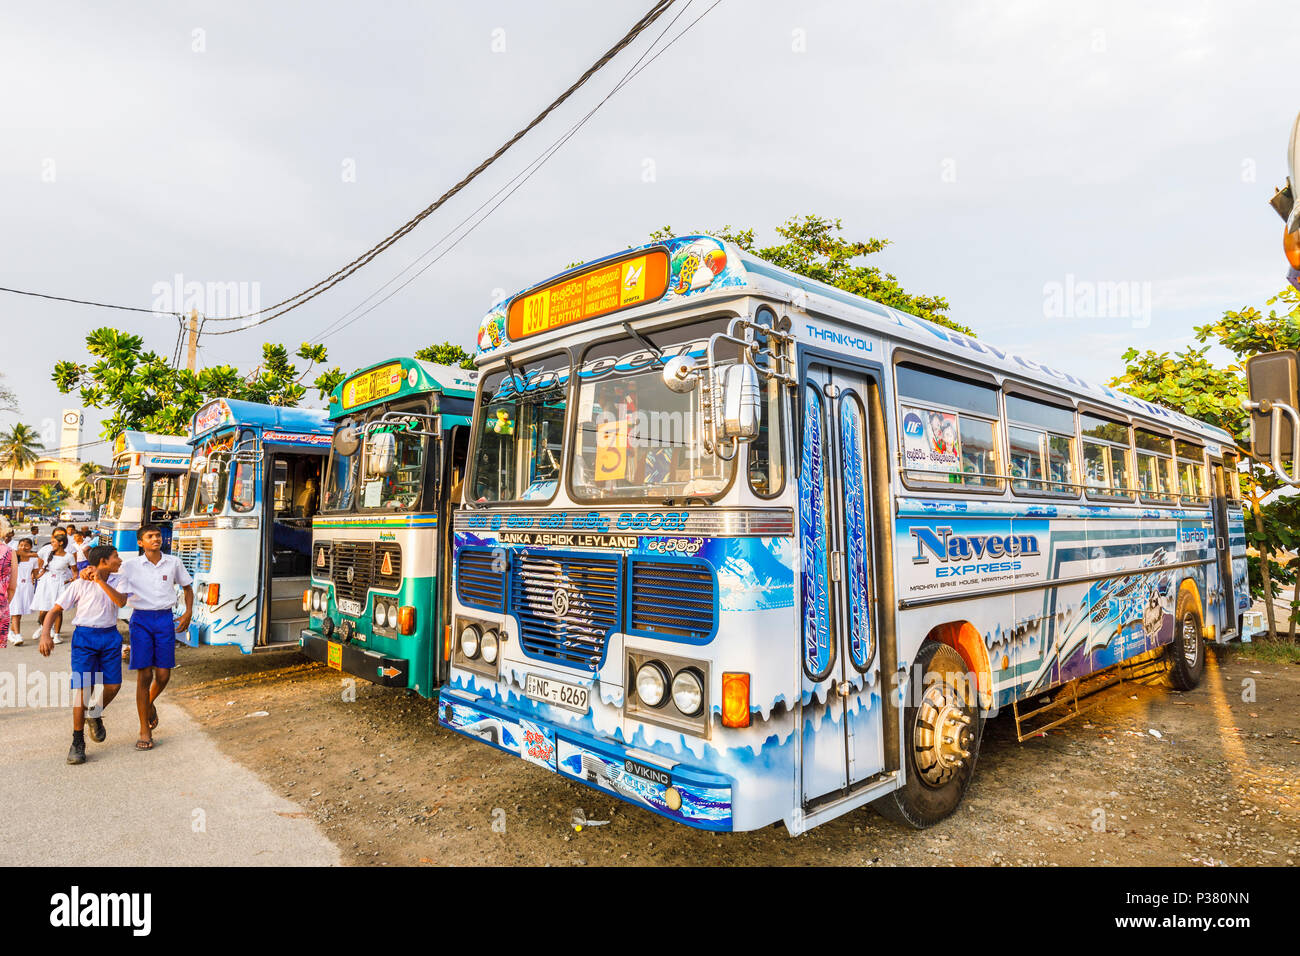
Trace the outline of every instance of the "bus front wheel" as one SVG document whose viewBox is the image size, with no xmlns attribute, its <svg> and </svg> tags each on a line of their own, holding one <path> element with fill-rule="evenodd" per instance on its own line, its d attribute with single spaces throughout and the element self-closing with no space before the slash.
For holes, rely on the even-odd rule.
<svg viewBox="0 0 1300 956">
<path fill-rule="evenodd" d="M 956 811 L 973 775 L 983 731 L 974 679 L 961 656 L 946 644 L 926 643 L 914 662 L 904 710 L 904 785 L 872 804 L 884 817 L 920 830 L 935 825 Z"/>
<path fill-rule="evenodd" d="M 1165 655 L 1170 665 L 1165 678 L 1173 688 L 1187 692 L 1198 686 L 1204 671 L 1206 654 L 1201 614 L 1195 598 L 1185 590 L 1179 595 L 1177 606 L 1176 630 L 1173 641 L 1166 646 Z"/>
</svg>

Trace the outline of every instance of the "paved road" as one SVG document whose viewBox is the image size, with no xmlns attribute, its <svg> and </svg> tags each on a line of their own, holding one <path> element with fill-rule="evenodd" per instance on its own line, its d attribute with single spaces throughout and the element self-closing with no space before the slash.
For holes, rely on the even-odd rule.
<svg viewBox="0 0 1300 956">
<path fill-rule="evenodd" d="M 295 804 L 274 793 L 252 773 L 223 755 L 195 721 L 162 697 L 159 706 L 158 745 L 152 752 L 135 752 L 134 682 L 125 683 L 121 695 L 104 713 L 108 739 L 101 745 L 87 739 L 88 761 L 73 767 L 64 762 L 70 742 L 71 716 L 66 706 L 31 706 L 33 685 L 49 686 L 50 674 L 69 671 L 69 628 L 64 631 L 65 644 L 57 646 L 49 659 L 41 658 L 32 642 L 0 652 L 0 866 L 69 865 L 339 865 L 340 851 Z"/>
</svg>

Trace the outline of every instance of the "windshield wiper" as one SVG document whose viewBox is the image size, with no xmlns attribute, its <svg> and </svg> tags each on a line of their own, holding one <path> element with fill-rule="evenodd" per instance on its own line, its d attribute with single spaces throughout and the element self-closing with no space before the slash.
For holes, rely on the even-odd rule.
<svg viewBox="0 0 1300 956">
<path fill-rule="evenodd" d="M 644 348 L 654 354 L 658 360 L 662 363 L 665 357 L 663 352 L 651 342 L 641 333 L 634 329 L 628 321 L 624 321 L 622 324 L 623 329 L 630 335 L 638 340 Z"/>
</svg>

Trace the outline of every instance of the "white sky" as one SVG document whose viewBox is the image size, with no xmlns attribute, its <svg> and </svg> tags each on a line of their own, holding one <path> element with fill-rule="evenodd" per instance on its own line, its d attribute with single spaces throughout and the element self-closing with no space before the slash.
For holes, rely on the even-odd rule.
<svg viewBox="0 0 1300 956">
<path fill-rule="evenodd" d="M 511 292 L 563 268 L 643 241 L 654 227 L 754 226 L 763 240 L 788 216 L 813 212 L 843 219 L 850 238 L 888 237 L 894 244 L 874 259 L 913 292 L 943 295 L 981 338 L 1099 381 L 1119 371 L 1125 347 L 1180 348 L 1226 308 L 1259 305 L 1285 285 L 1280 221 L 1265 203 L 1284 178 L 1286 140 L 1299 103 L 1294 2 L 978 2 L 785 3 L 726 0 L 619 93 L 550 161 L 461 244 L 385 304 L 326 340 L 331 362 L 347 370 L 449 338 L 468 346 L 495 290 Z M 331 3 L 3 3 L 0 30 L 0 285 L 150 307 L 156 282 L 257 283 L 266 306 L 329 274 L 440 195 L 564 88 L 650 6 L 650 2 Z M 666 18 L 477 182 L 359 275 L 267 327 L 203 341 L 201 363 L 251 365 L 265 340 L 296 344 L 314 338 L 424 252 L 589 110 L 644 51 Z M 144 335 L 149 346 L 170 356 L 176 333 L 169 320 L 0 295 L 0 367 L 22 400 L 21 420 L 39 426 L 78 400 L 58 393 L 49 376 L 58 358 L 84 359 L 84 333 L 106 323 Z M 1047 316 L 1046 286 L 1134 281 L 1150 316 Z M 712 0 L 693 0 L 670 37 Z M 98 437 L 99 415 L 89 413 L 86 437 Z"/>
</svg>

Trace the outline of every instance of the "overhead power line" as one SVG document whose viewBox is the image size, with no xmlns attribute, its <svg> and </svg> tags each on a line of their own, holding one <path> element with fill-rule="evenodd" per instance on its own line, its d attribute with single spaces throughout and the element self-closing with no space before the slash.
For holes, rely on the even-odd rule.
<svg viewBox="0 0 1300 956">
<path fill-rule="evenodd" d="M 0 292 L 9 293 L 51 300 L 87 305 L 95 307 L 178 317 L 179 313 L 161 311 L 157 310 L 111 304 L 101 302 L 53 295 L 4 287 L 0 287 Z"/>
<path fill-rule="evenodd" d="M 430 215 L 460 192 L 590 80 L 598 72 L 660 17 L 676 0 L 658 0 L 650 10 L 612 47 L 595 62 L 567 89 L 456 184 L 436 200 L 382 240 L 338 270 L 302 292 L 255 312 L 237 316 L 209 317 L 209 321 L 241 321 L 241 327 L 220 332 L 207 332 L 208 335 L 234 334 L 266 323 L 299 307 L 355 273 L 410 232 Z"/>
<path fill-rule="evenodd" d="M 322 330 L 312 341 L 319 343 L 341 331 L 370 313 L 406 287 L 457 246 L 529 179 L 572 138 L 605 103 L 678 41 L 722 1 L 716 0 L 650 57 L 651 51 L 689 7 L 692 0 L 687 2 L 617 84 L 584 116 L 531 162 L 424 252 L 375 291 Z M 436 256 L 389 294 L 354 316 L 356 312 L 431 254 L 488 205 L 492 207 Z M 503 197 L 494 203 L 498 196 Z"/>
</svg>

